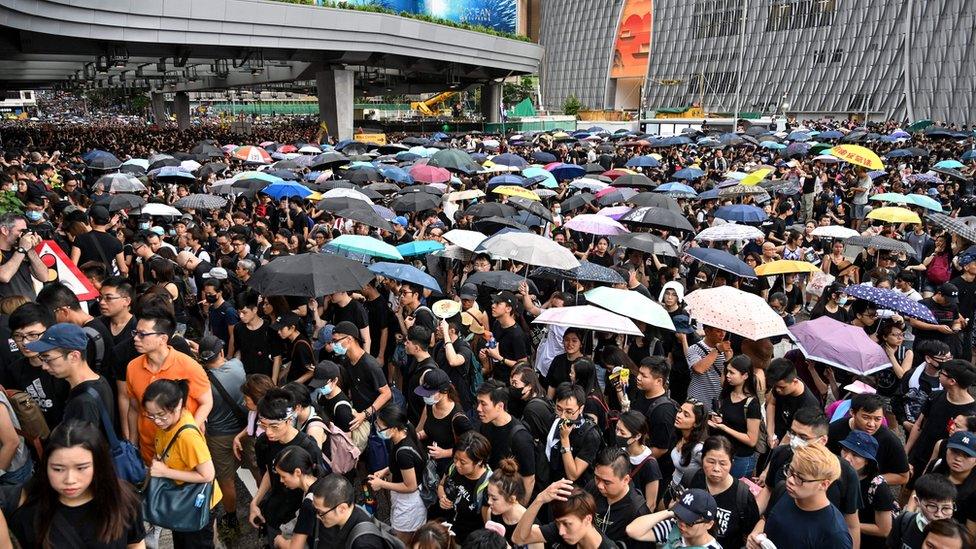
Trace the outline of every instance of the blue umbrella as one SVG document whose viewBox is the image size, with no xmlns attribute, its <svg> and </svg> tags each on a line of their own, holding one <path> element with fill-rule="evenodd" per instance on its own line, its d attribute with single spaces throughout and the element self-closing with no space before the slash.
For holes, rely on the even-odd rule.
<svg viewBox="0 0 976 549">
<path fill-rule="evenodd" d="M 153 170 L 154 174 L 151 171 L 149 175 L 153 175 L 157 178 L 164 177 L 176 177 L 194 180 L 195 178 L 193 174 L 178 166 L 165 166 L 157 170 Z"/>
<path fill-rule="evenodd" d="M 449 138 L 448 134 L 441 132 L 435 132 L 431 137 L 432 140 L 436 141 L 440 141 Z"/>
<path fill-rule="evenodd" d="M 534 161 L 545 164 L 558 161 L 556 157 L 550 153 L 542 151 L 535 151 L 530 154 L 530 156 Z"/>
<path fill-rule="evenodd" d="M 773 141 L 763 141 L 760 143 L 760 147 L 773 150 L 781 150 L 787 148 L 787 146 L 777 142 Z"/>
<path fill-rule="evenodd" d="M 957 169 L 963 168 L 966 166 L 958 161 L 949 159 L 951 160 L 944 160 L 939 162 L 932 167 L 936 168 L 940 168 Z"/>
<path fill-rule="evenodd" d="M 676 182 L 671 182 L 658 186 L 653 192 L 660 192 L 668 194 L 672 196 L 689 197 L 689 198 L 696 197 L 698 194 L 693 188 L 685 184 Z"/>
<path fill-rule="evenodd" d="M 581 166 L 570 164 L 562 163 L 547 171 L 549 171 L 557 181 L 564 180 L 571 180 L 579 177 L 583 177 L 586 173 L 585 169 Z"/>
<path fill-rule="evenodd" d="M 486 187 L 490 189 L 496 186 L 503 185 L 513 185 L 521 187 L 524 187 L 526 183 L 524 178 L 513 174 L 503 174 L 491 178 L 488 182 Z"/>
<path fill-rule="evenodd" d="M 844 137 L 844 133 L 837 130 L 828 130 L 830 131 L 823 132 L 818 135 L 818 140 L 833 140 L 840 139 Z"/>
<path fill-rule="evenodd" d="M 523 157 L 510 153 L 493 156 L 490 160 L 493 164 L 524 168 L 529 166 L 529 164 Z"/>
<path fill-rule="evenodd" d="M 522 170 L 522 174 L 525 178 L 532 179 L 542 177 L 543 179 L 537 183 L 542 186 L 548 188 L 554 188 L 558 187 L 558 183 L 553 174 L 541 167 L 537 167 L 533 166 Z"/>
<path fill-rule="evenodd" d="M 811 137 L 809 133 L 802 131 L 794 131 L 787 136 L 787 140 L 794 141 L 807 141 L 811 139 Z"/>
<path fill-rule="evenodd" d="M 894 311 L 906 316 L 934 324 L 940 324 L 928 308 L 898 292 L 893 290 L 861 285 L 848 285 L 844 291 L 847 295 L 870 302 L 881 308 Z"/>
<path fill-rule="evenodd" d="M 976 160 L 976 149 L 970 149 L 965 152 L 961 157 L 962 162 L 966 162 Z"/>
<path fill-rule="evenodd" d="M 292 198 L 294 197 L 303 198 L 309 196 L 313 192 L 307 187 L 298 183 L 286 182 L 272 183 L 260 191 L 276 200 L 286 197 Z"/>
<path fill-rule="evenodd" d="M 787 157 L 795 157 L 804 156 L 808 153 L 810 149 L 810 145 L 804 142 L 794 142 L 789 145 L 785 150 L 783 154 Z"/>
<path fill-rule="evenodd" d="M 712 248 L 704 248 L 697 247 L 688 249 L 687 254 L 699 261 L 706 264 L 728 272 L 737 276 L 748 278 L 757 278 L 754 269 L 750 267 L 739 258 L 723 250 Z"/>
<path fill-rule="evenodd" d="M 625 165 L 625 167 L 630 168 L 642 167 L 647 168 L 652 168 L 659 167 L 660 163 L 652 156 L 638 156 L 628 160 Z"/>
<path fill-rule="evenodd" d="M 678 171 L 673 174 L 674 179 L 692 180 L 700 178 L 705 175 L 705 172 L 700 169 L 692 167 L 688 167 Z"/>
<path fill-rule="evenodd" d="M 422 271 L 411 265 L 398 263 L 384 262 L 378 262 L 367 267 L 371 272 L 391 279 L 415 284 L 441 293 L 441 288 L 435 279 L 430 275 Z"/>
<path fill-rule="evenodd" d="M 884 156 L 887 158 L 896 158 L 909 157 L 913 156 L 912 152 L 907 149 L 896 149 L 889 152 Z"/>
<path fill-rule="evenodd" d="M 410 185 L 414 183 L 413 177 L 405 170 L 396 166 L 381 166 L 378 170 L 381 175 L 385 178 L 394 181 L 398 183 Z"/>
<path fill-rule="evenodd" d="M 739 205 L 729 205 L 718 208 L 714 213 L 714 217 L 730 221 L 743 222 L 747 223 L 754 222 L 760 222 L 766 220 L 768 217 L 764 210 L 755 206 L 738 204 Z"/>
<path fill-rule="evenodd" d="M 444 249 L 444 245 L 439 242 L 432 240 L 416 240 L 397 246 L 396 248 L 399 253 L 404 257 L 425 255 L 439 250 Z"/>
<path fill-rule="evenodd" d="M 718 187 L 711 189 L 707 190 L 699 194 L 697 198 L 700 200 L 713 200 L 718 198 L 720 189 Z"/>
</svg>

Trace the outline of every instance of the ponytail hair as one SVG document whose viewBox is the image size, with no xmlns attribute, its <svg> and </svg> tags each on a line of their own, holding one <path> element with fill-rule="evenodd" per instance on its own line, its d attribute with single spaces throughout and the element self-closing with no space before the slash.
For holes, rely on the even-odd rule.
<svg viewBox="0 0 976 549">
<path fill-rule="evenodd" d="M 303 475 L 311 475 L 317 477 L 321 475 L 322 471 L 309 452 L 303 448 L 298 446 L 288 446 L 279 452 L 275 460 L 275 464 L 276 468 L 282 471 L 291 473 L 298 469 Z"/>
<path fill-rule="evenodd" d="M 417 449 L 421 447 L 414 427 L 409 421 L 409 419 L 405 411 L 395 404 L 388 403 L 382 408 L 376 412 L 376 418 L 384 423 L 389 428 L 405 431 L 407 436 L 414 444 Z M 423 457 L 424 452 L 420 452 Z"/>
<path fill-rule="evenodd" d="M 520 501 L 525 495 L 525 489 L 519 471 L 519 467 L 517 461 L 510 457 L 501 460 L 497 469 L 495 469 L 489 479 L 489 484 L 495 485 L 502 497 L 508 500 L 514 497 L 516 501 Z"/>
<path fill-rule="evenodd" d="M 189 382 L 185 379 L 172 380 L 166 379 L 158 379 L 150 384 L 143 396 L 142 401 L 143 406 L 150 402 L 154 403 L 161 408 L 171 412 L 181 405 L 185 406 L 187 400 L 189 389 Z"/>
</svg>

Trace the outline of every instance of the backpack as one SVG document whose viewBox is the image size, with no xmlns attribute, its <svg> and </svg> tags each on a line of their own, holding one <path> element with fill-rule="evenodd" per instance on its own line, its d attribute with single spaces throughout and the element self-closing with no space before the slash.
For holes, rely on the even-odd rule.
<svg viewBox="0 0 976 549">
<path fill-rule="evenodd" d="M 760 455 L 766 454 L 769 450 L 765 405 L 764 407 L 760 402 L 760 413 L 761 417 L 757 442 L 754 448 L 755 452 Z M 745 403 L 744 410 L 744 414 L 751 403 L 756 397 L 748 397 Z"/>
<path fill-rule="evenodd" d="M 604 411 L 606 419 L 606 425 L 604 428 L 602 436 L 605 443 L 608 444 L 613 444 L 615 439 L 616 427 L 620 413 L 616 410 L 611 411 L 607 405 L 598 396 L 592 395 L 587 396 L 587 401 L 592 400 L 598 403 Z"/>
<path fill-rule="evenodd" d="M 878 489 L 885 481 L 884 477 L 881 475 L 877 475 L 872 480 L 867 490 L 866 499 L 869 506 L 872 506 Z M 900 511 L 900 507 L 896 499 L 893 503 L 894 507 L 891 511 L 893 521 L 897 517 Z"/>
<path fill-rule="evenodd" d="M 358 523 L 352 529 L 344 545 L 345 549 L 352 549 L 358 537 L 365 535 L 374 535 L 380 538 L 384 548 L 389 549 L 405 549 L 406 545 L 393 533 L 391 526 L 372 518 L 371 520 Z"/>
<path fill-rule="evenodd" d="M 950 268 L 950 264 L 948 256 L 943 254 L 938 254 L 933 257 L 926 270 L 926 276 L 933 285 L 941 285 L 949 281 L 951 275 Z"/>
<path fill-rule="evenodd" d="M 326 443 L 329 447 L 329 458 L 323 453 L 323 459 L 331 468 L 334 473 L 345 474 L 355 469 L 362 451 L 352 440 L 350 434 L 343 431 L 333 422 L 323 422 L 324 428 L 327 435 Z M 366 425 L 367 437 L 369 428 L 367 421 L 362 424 Z"/>
<path fill-rule="evenodd" d="M 94 343 L 95 349 L 95 359 L 94 364 L 91 365 L 93 370 L 100 373 L 104 373 L 105 342 L 100 332 L 94 328 L 86 325 L 83 329 L 87 336 L 90 342 Z"/>
<path fill-rule="evenodd" d="M 546 444 L 535 441 L 531 434 L 531 432 L 520 420 L 513 418 L 514 424 L 510 434 L 510 442 L 513 440 L 516 433 L 523 430 L 528 432 L 534 443 L 535 457 L 535 481 L 534 485 L 541 490 L 550 483 L 550 465 L 546 450 Z"/>
<path fill-rule="evenodd" d="M 468 387 L 472 398 L 476 400 L 477 394 L 477 389 L 484 383 L 484 377 L 481 363 L 478 358 L 473 349 L 471 349 L 470 359 L 468 361 L 468 371 L 466 372 L 466 376 L 468 383 Z"/>
<path fill-rule="evenodd" d="M 438 501 L 437 489 L 440 479 L 436 466 L 435 460 L 427 458 L 423 470 L 422 478 L 417 479 L 420 496 L 426 508 L 429 507 Z M 425 460 L 418 451 L 409 446 L 400 448 L 400 450 L 407 449 L 422 460 Z"/>
<path fill-rule="evenodd" d="M 367 421 L 363 421 L 357 428 L 352 430 L 349 434 L 351 443 L 361 452 L 366 448 L 370 432 L 370 423 Z M 344 404 L 352 409 L 351 403 L 346 400 L 340 400 L 333 408 L 333 412 L 332 417 L 334 418 L 336 414 L 335 411 L 338 406 Z"/>
</svg>

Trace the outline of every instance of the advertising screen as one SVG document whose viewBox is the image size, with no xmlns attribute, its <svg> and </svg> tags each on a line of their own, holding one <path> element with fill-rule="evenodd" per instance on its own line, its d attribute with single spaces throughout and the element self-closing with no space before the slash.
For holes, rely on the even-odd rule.
<svg viewBox="0 0 976 549">
<path fill-rule="evenodd" d="M 348 4 L 377 6 L 398 12 L 420 14 L 443 18 L 455 22 L 483 26 L 501 32 L 515 33 L 517 28 L 517 0 L 345 0 Z M 330 0 L 322 0 L 324 5 L 337 3 Z"/>
</svg>

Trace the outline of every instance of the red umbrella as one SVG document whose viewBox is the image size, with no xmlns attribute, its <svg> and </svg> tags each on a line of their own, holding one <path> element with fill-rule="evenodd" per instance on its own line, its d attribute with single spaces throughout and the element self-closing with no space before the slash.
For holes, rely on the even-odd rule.
<svg viewBox="0 0 976 549">
<path fill-rule="evenodd" d="M 436 183 L 445 183 L 451 181 L 451 174 L 447 169 L 426 165 L 413 165 L 409 171 L 410 174 L 416 182 L 431 184 Z"/>
<path fill-rule="evenodd" d="M 284 154 L 288 153 L 297 152 L 297 147 L 293 145 L 289 144 L 281 147 L 277 149 L 277 152 Z"/>
<path fill-rule="evenodd" d="M 630 173 L 617 170 L 609 170 L 600 174 L 611 179 L 615 179 L 627 175 L 631 175 Z"/>
</svg>

